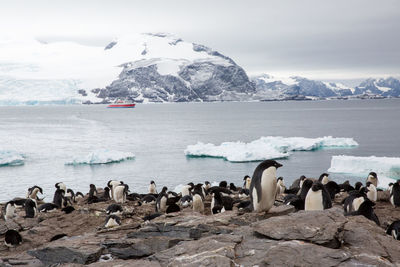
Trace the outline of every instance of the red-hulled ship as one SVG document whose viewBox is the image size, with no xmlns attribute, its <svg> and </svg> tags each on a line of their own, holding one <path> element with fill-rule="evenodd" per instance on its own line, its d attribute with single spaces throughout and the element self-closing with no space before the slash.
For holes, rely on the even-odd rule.
<svg viewBox="0 0 400 267">
<path fill-rule="evenodd" d="M 111 108 L 134 108 L 136 104 L 134 103 L 121 100 L 117 100 L 117 101 L 114 102 L 116 103 L 110 104 L 106 107 Z"/>
</svg>

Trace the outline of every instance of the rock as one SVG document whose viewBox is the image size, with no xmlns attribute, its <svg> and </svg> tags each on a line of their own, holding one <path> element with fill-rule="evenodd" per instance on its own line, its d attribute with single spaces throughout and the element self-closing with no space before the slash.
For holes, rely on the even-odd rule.
<svg viewBox="0 0 400 267">
<path fill-rule="evenodd" d="M 118 267 L 161 267 L 161 266 L 158 262 L 154 261 L 144 260 L 112 260 L 114 261 L 106 262 L 98 262 L 87 265 L 87 266 L 92 267 L 111 267 L 109 266 Z"/>
<path fill-rule="evenodd" d="M 61 240 L 57 240 L 53 242 L 49 243 L 43 247 L 35 250 L 28 251 L 28 254 L 37 258 L 41 261 L 46 264 L 65 263 L 69 263 L 88 264 L 94 262 L 98 260 L 101 254 L 103 249 L 100 245 L 100 241 L 93 236 L 85 235 L 84 236 L 80 236 L 68 238 L 64 238 Z"/>
<path fill-rule="evenodd" d="M 270 265 L 273 266 L 336 266 L 350 259 L 351 255 L 340 250 L 320 246 L 296 240 L 291 241 L 285 241 L 271 247 L 266 253 L 263 263 L 264 266 Z"/>
<path fill-rule="evenodd" d="M 349 221 L 345 224 L 343 235 L 345 248 L 353 254 L 355 258 L 362 262 L 375 265 L 390 264 L 394 263 L 400 265 L 400 242 L 395 240 L 390 236 L 386 235 L 384 230 L 371 221 L 362 216 L 353 216 L 348 218 Z"/>
<path fill-rule="evenodd" d="M 221 234 L 221 235 L 212 236 L 193 241 L 184 241 L 172 248 L 159 252 L 148 258 L 148 259 L 158 261 L 163 266 L 230 266 L 234 265 L 235 251 L 236 245 L 242 241 L 242 236 Z"/>
<path fill-rule="evenodd" d="M 152 238 L 144 239 L 126 239 L 121 242 L 118 240 L 113 241 L 109 241 L 102 243 L 102 246 L 107 247 L 112 256 L 120 259 L 135 259 L 140 258 L 151 255 L 155 253 L 172 247 L 176 245 L 180 240 L 180 239 L 171 238 L 167 237 L 157 236 Z"/>
<path fill-rule="evenodd" d="M 254 224 L 254 230 L 256 234 L 275 240 L 301 240 L 324 246 L 331 248 L 339 248 L 343 239 L 342 234 L 345 222 L 347 221 L 343 214 L 343 211 L 339 208 L 334 208 L 322 211 L 301 211 L 287 215 L 287 216 L 274 217 Z"/>
</svg>

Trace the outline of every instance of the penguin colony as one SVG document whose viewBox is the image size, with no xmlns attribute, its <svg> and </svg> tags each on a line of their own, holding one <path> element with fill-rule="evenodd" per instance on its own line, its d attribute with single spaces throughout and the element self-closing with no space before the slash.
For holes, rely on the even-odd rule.
<svg viewBox="0 0 400 267">
<path fill-rule="evenodd" d="M 156 218 L 165 213 L 179 212 L 183 209 L 191 209 L 195 212 L 216 214 L 231 210 L 235 207 L 246 212 L 267 212 L 278 202 L 294 206 L 296 210 L 302 210 L 309 211 L 330 209 L 336 196 L 346 192 L 348 196 L 342 201 L 345 216 L 362 215 L 380 225 L 380 222 L 374 211 L 377 194 L 378 177 L 375 172 L 371 172 L 364 183 L 358 182 L 353 186 L 347 181 L 339 185 L 329 178 L 329 174 L 323 172 L 318 179 L 309 178 L 302 176 L 294 181 L 290 187 L 286 188 L 283 177 L 276 178 L 276 171 L 283 165 L 273 160 L 265 160 L 257 166 L 252 177 L 246 175 L 243 179 L 243 187 L 235 186 L 232 182 L 228 185 L 227 181 L 221 181 L 218 186 L 213 186 L 208 182 L 195 184 L 191 183 L 184 185 L 179 193 L 170 191 L 164 186 L 158 194 L 155 182 L 151 181 L 149 185 L 147 194 L 131 193 L 128 185 L 122 181 L 114 180 L 108 181 L 105 187 L 100 190 L 93 184 L 89 184 L 89 192 L 85 195 L 80 192 L 75 192 L 62 182 L 56 183 L 52 202 L 45 203 L 43 198 L 39 198 L 38 194 L 43 194 L 42 188 L 36 185 L 27 190 L 26 198 L 16 198 L 6 203 L 3 212 L 3 220 L 13 220 L 16 216 L 16 209 L 24 209 L 26 218 L 34 218 L 40 213 L 60 210 L 68 214 L 74 212 L 74 204 L 79 201 L 83 201 L 88 204 L 109 201 L 114 202 L 108 206 L 104 212 L 107 216 L 103 226 L 105 229 L 121 225 L 123 216 L 127 213 L 123 205 L 128 201 L 137 201 L 138 205 L 149 205 L 154 206 L 154 213 L 142 218 L 146 221 Z M 394 183 L 389 184 L 390 202 L 395 208 L 400 207 L 400 179 Z M 21 235 L 15 230 L 11 229 L 6 232 L 4 241 L 7 247 L 15 247 L 23 242 Z M 386 233 L 395 239 L 400 240 L 400 221 L 393 221 L 387 228 Z M 211 207 L 205 207 L 205 197 L 211 195 Z"/>
</svg>

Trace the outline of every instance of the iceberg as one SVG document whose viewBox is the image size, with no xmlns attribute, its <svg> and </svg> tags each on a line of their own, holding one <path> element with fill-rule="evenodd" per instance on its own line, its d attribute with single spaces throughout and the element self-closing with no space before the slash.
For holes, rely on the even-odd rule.
<svg viewBox="0 0 400 267">
<path fill-rule="evenodd" d="M 358 143 L 352 138 L 335 138 L 331 136 L 316 138 L 294 137 L 266 136 L 249 143 L 239 142 L 225 142 L 219 145 L 215 145 L 210 143 L 206 144 L 199 142 L 197 144 L 187 146 L 184 152 L 187 157 L 207 157 L 222 158 L 231 162 L 242 162 L 261 161 L 269 159 L 276 159 L 289 157 L 291 151 L 312 151 L 321 149 L 342 148 L 349 148 L 358 146 Z"/>
<path fill-rule="evenodd" d="M 19 166 L 24 164 L 24 160 L 25 160 L 24 156 L 22 154 L 12 151 L 0 151 L 0 167 L 7 166 Z"/>
<path fill-rule="evenodd" d="M 95 165 L 102 164 L 117 163 L 126 160 L 134 159 L 135 157 L 134 153 L 117 151 L 103 150 L 96 150 L 83 157 L 77 157 L 73 159 L 74 160 L 65 163 L 65 165 Z"/>
<path fill-rule="evenodd" d="M 339 155 L 337 156 L 332 156 L 330 169 L 329 167 L 328 172 L 337 173 L 342 173 L 360 175 L 368 175 L 369 172 L 373 171 L 384 176 L 395 178 L 400 178 L 400 158 L 394 157 L 377 157 L 373 156 L 367 157 L 359 157 L 353 156 Z"/>
</svg>

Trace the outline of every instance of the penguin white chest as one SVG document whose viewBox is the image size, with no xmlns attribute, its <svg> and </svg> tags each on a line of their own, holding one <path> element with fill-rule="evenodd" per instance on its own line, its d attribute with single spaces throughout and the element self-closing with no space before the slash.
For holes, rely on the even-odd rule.
<svg viewBox="0 0 400 267">
<path fill-rule="evenodd" d="M 156 194 L 156 189 L 155 184 L 150 184 L 149 187 L 149 193 L 152 194 Z"/>
<path fill-rule="evenodd" d="M 365 201 L 364 197 L 357 197 L 359 198 L 355 198 L 352 203 L 353 211 L 357 211 L 362 203 Z"/>
<path fill-rule="evenodd" d="M 329 182 L 329 178 L 326 176 L 324 176 L 321 182 L 323 185 L 327 184 Z"/>
<path fill-rule="evenodd" d="M 196 193 L 193 197 L 193 210 L 199 212 L 203 212 L 204 210 L 204 206 L 201 196 L 197 194 Z"/>
<path fill-rule="evenodd" d="M 113 218 L 110 218 L 107 222 L 105 226 L 107 228 L 116 227 L 114 226 L 119 226 L 118 222 Z"/>
<path fill-rule="evenodd" d="M 307 194 L 305 201 L 305 210 L 322 210 L 324 209 L 323 205 L 323 201 L 322 192 L 321 190 L 315 191 L 314 191 L 311 189 L 310 189 Z"/>
<path fill-rule="evenodd" d="M 264 211 L 268 211 L 274 204 L 277 185 L 276 176 L 276 167 L 269 167 L 268 169 L 264 170 L 262 174 L 260 183 L 261 189 L 261 196 L 258 197 L 256 187 L 253 188 L 252 196 L 253 198 L 253 207 L 255 211 L 259 212 Z"/>
<path fill-rule="evenodd" d="M 189 186 L 183 186 L 181 192 L 182 193 L 182 197 L 187 196 L 185 195 L 190 195 L 189 188 Z"/>
<path fill-rule="evenodd" d="M 160 200 L 160 207 L 159 207 L 161 212 L 164 212 L 166 209 L 167 197 L 163 196 Z"/>
<path fill-rule="evenodd" d="M 373 187 L 372 183 L 369 188 L 368 186 L 369 191 L 367 193 L 367 197 L 372 201 L 376 202 L 377 200 L 377 191 L 375 187 L 374 185 Z"/>
<path fill-rule="evenodd" d="M 11 204 L 7 205 L 5 217 L 6 221 L 8 219 L 12 219 L 14 217 L 15 213 L 15 206 L 13 205 L 9 205 Z"/>
</svg>

